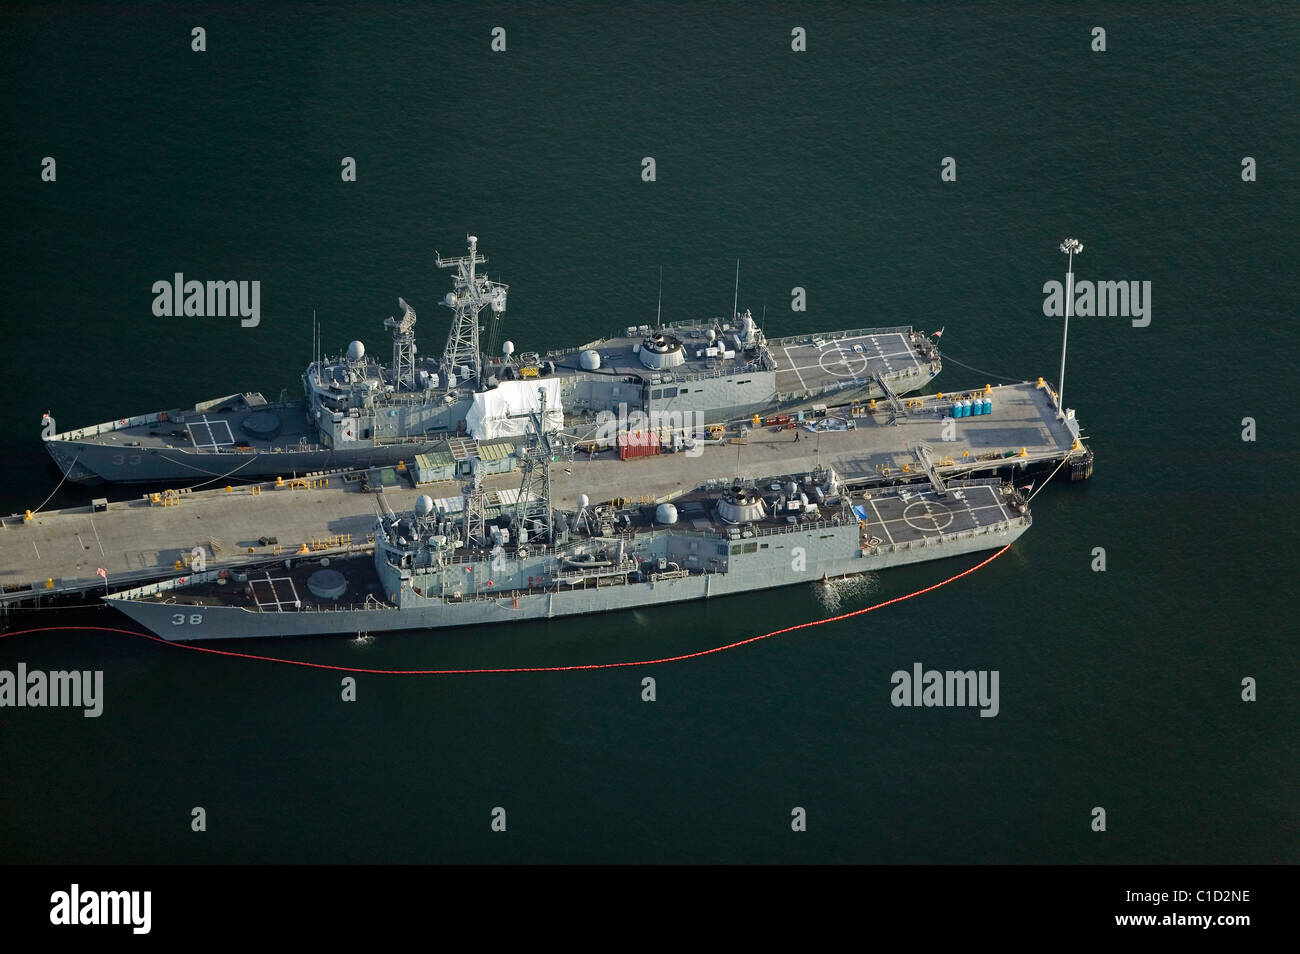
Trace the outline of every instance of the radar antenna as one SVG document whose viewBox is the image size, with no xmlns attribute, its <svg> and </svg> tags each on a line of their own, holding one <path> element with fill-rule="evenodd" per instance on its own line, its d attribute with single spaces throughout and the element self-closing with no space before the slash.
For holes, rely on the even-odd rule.
<svg viewBox="0 0 1300 954">
<path fill-rule="evenodd" d="M 392 366 L 393 386 L 399 390 L 415 388 L 415 361 L 416 347 L 413 329 L 416 323 L 416 312 L 399 296 L 399 308 L 402 312 L 402 316 L 399 320 L 390 316 L 384 323 L 384 327 L 392 329 L 393 349 L 393 362 Z"/>
</svg>

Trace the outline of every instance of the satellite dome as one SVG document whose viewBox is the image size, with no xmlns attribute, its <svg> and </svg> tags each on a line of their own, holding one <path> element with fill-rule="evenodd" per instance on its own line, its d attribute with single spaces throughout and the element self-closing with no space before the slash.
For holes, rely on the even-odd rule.
<svg viewBox="0 0 1300 954">
<path fill-rule="evenodd" d="M 662 503 L 657 506 L 655 518 L 657 523 L 668 525 L 676 524 L 678 517 L 677 509 L 674 504 L 668 503 Z"/>
<path fill-rule="evenodd" d="M 513 354 L 515 350 L 515 346 L 513 341 L 508 340 L 503 343 L 502 350 L 503 354 L 508 356 Z"/>
<path fill-rule="evenodd" d="M 448 292 L 444 298 L 444 304 L 450 307 L 455 307 L 457 300 L 456 296 L 454 292 Z"/>
<path fill-rule="evenodd" d="M 578 507 L 584 509 L 589 506 L 589 497 L 585 494 L 579 494 L 577 500 Z"/>
<path fill-rule="evenodd" d="M 360 341 L 355 340 L 349 343 L 347 350 L 347 356 L 349 361 L 354 362 L 360 361 L 364 358 L 365 352 L 364 344 Z"/>
<path fill-rule="evenodd" d="M 598 370 L 601 365 L 601 358 L 599 352 L 589 349 L 582 352 L 580 356 L 580 365 L 584 370 L 593 371 Z"/>
<path fill-rule="evenodd" d="M 415 501 L 415 513 L 420 516 L 426 516 L 432 512 L 434 508 L 434 503 L 432 498 L 427 495 L 422 495 Z"/>
</svg>

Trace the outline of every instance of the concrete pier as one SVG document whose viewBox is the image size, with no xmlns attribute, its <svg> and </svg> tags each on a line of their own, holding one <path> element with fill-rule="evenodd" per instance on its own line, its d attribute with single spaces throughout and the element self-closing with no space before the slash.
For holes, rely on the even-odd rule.
<svg viewBox="0 0 1300 954">
<path fill-rule="evenodd" d="M 208 569 L 265 563 L 305 552 L 324 554 L 365 549 L 377 514 L 410 509 L 418 495 L 452 499 L 462 492 L 457 480 L 412 487 L 409 465 L 396 471 L 398 483 L 378 489 L 368 486 L 365 474 L 333 474 L 192 492 L 173 492 L 31 515 L 15 514 L 0 520 L 0 605 L 38 602 L 65 594 L 102 594 L 106 588 L 96 569 L 108 571 L 107 589 L 116 590 L 182 574 L 201 563 Z M 874 410 L 837 408 L 792 430 L 734 421 L 724 437 L 697 450 L 622 461 L 611 451 L 552 464 L 552 500 L 556 508 L 573 509 L 580 493 L 597 502 L 620 498 L 635 501 L 665 500 L 716 478 L 771 476 L 809 471 L 818 464 L 833 466 L 844 480 L 858 487 L 915 481 L 940 485 L 949 478 L 1049 469 L 1088 458 L 1076 420 L 1060 420 L 1050 386 L 1031 382 L 988 389 L 992 414 L 945 420 L 953 399 L 987 390 L 901 399 L 902 411 L 883 400 Z M 486 476 L 486 490 L 517 490 L 518 473 Z"/>
</svg>

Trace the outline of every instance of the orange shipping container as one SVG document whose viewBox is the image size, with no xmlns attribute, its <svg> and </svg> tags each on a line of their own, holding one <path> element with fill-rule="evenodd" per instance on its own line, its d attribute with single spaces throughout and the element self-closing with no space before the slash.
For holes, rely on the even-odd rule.
<svg viewBox="0 0 1300 954">
<path fill-rule="evenodd" d="M 618 445 L 620 459 L 625 460 L 657 455 L 661 452 L 658 435 L 652 432 L 619 434 Z"/>
</svg>

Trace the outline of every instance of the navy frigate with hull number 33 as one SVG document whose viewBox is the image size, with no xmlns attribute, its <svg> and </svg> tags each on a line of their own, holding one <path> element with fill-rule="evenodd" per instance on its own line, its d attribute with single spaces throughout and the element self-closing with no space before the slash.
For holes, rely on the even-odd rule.
<svg viewBox="0 0 1300 954">
<path fill-rule="evenodd" d="M 495 353 L 509 288 L 480 274 L 477 238 L 468 236 L 468 256 L 435 259 L 437 266 L 453 270 L 453 289 L 440 302 L 454 314 L 441 358 L 417 356 L 414 309 L 399 297 L 400 315 L 383 322 L 391 334 L 391 364 L 377 362 L 360 341 L 352 341 L 340 357 L 313 360 L 302 376 L 303 398 L 269 402 L 258 392 L 235 393 L 180 408 L 127 417 L 59 433 L 47 421 L 43 440 L 65 477 L 77 482 L 198 483 L 219 479 L 240 480 L 389 465 L 433 450 L 448 438 L 462 435 L 479 440 L 523 437 L 525 416 L 537 408 L 539 387 L 548 399 L 548 422 L 574 441 L 596 436 L 603 416 L 624 421 L 635 414 L 684 438 L 710 425 L 753 415 L 904 394 L 920 388 L 941 370 L 938 348 L 928 336 L 907 326 L 836 331 L 768 340 L 748 310 L 730 318 L 628 326 L 619 334 L 567 350 L 517 353 L 509 340 Z M 480 347 L 481 319 L 488 321 L 487 357 Z"/>
</svg>

